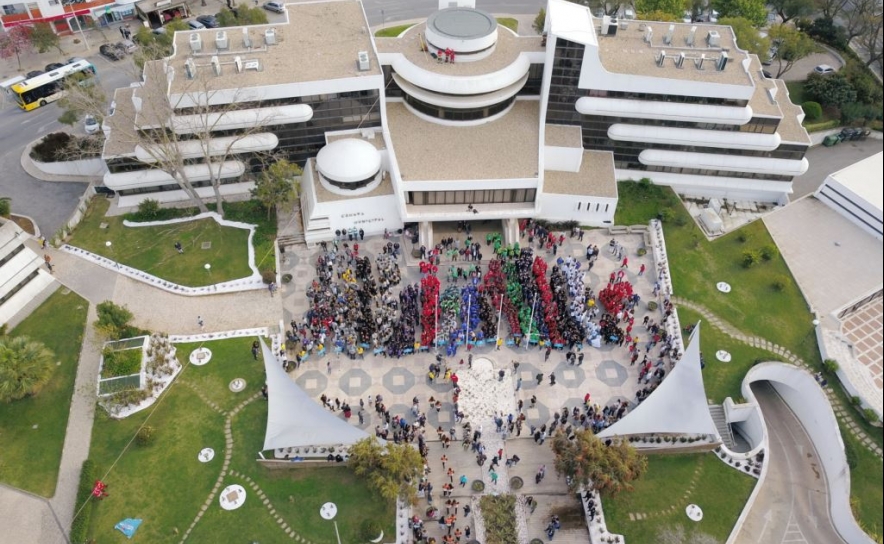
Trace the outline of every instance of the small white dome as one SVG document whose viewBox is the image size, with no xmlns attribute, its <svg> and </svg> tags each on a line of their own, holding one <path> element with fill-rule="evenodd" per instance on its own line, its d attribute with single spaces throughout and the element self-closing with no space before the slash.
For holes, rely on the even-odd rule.
<svg viewBox="0 0 884 544">
<path fill-rule="evenodd" d="M 381 167 L 381 154 L 372 144 L 360 139 L 348 138 L 335 141 L 322 148 L 317 155 L 316 161 L 319 172 L 326 178 L 332 181 L 344 183 L 351 183 L 365 180 L 374 176 L 378 173 Z"/>
</svg>

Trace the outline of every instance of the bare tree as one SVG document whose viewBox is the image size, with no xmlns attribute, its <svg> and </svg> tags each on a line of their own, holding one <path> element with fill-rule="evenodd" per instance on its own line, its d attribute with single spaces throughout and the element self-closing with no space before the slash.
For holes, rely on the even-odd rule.
<svg viewBox="0 0 884 544">
<path fill-rule="evenodd" d="M 852 0 L 849 4 L 842 12 L 841 18 L 845 29 L 848 42 L 867 33 L 874 24 L 876 16 L 879 20 L 881 16 L 881 0 Z"/>
<path fill-rule="evenodd" d="M 849 4 L 850 0 L 815 0 L 816 7 L 826 18 L 835 20 Z"/>
<path fill-rule="evenodd" d="M 870 67 L 874 64 L 878 65 L 879 71 L 882 67 L 882 50 L 884 50 L 884 19 L 880 5 L 877 13 L 870 17 L 867 31 L 858 37 L 858 43 L 865 51 L 867 57 L 865 62 L 866 66 Z"/>
</svg>

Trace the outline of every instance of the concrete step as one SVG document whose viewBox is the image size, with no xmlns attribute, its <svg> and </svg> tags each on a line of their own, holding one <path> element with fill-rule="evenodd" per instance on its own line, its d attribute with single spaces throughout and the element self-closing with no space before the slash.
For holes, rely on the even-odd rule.
<svg viewBox="0 0 884 544">
<path fill-rule="evenodd" d="M 713 420 L 725 446 L 729 448 L 734 448 L 735 444 L 731 428 L 722 405 L 709 405 L 708 407 L 711 416 Z"/>
</svg>

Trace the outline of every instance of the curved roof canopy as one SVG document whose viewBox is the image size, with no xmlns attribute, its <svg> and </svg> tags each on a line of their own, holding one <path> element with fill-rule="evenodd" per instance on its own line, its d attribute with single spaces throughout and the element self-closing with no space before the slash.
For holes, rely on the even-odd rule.
<svg viewBox="0 0 884 544">
<path fill-rule="evenodd" d="M 332 142 L 321 149 L 317 155 L 316 161 L 319 172 L 327 179 L 342 183 L 363 181 L 376 175 L 381 168 L 381 159 L 380 152 L 371 144 L 363 140 L 354 138 L 347 138 Z"/>
</svg>

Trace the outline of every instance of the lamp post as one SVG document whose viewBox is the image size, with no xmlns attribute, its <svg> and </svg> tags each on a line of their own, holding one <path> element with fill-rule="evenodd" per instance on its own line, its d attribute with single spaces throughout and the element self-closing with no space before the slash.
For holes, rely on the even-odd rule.
<svg viewBox="0 0 884 544">
<path fill-rule="evenodd" d="M 119 264 L 116 259 L 115 256 L 112 242 L 107 240 L 105 244 L 108 249 L 111 256 L 111 258 L 114 262 L 115 267 L 119 267 Z"/>
<path fill-rule="evenodd" d="M 211 282 L 211 265 L 210 263 L 206 263 L 204 266 L 205 271 L 206 270 Z"/>
<path fill-rule="evenodd" d="M 337 540 L 338 544 L 341 544 L 340 536 L 336 522 L 334 519 L 337 513 L 337 508 L 335 504 L 331 502 L 325 502 L 320 509 L 320 515 L 323 519 L 328 520 L 332 520 L 334 525 Z"/>
</svg>

